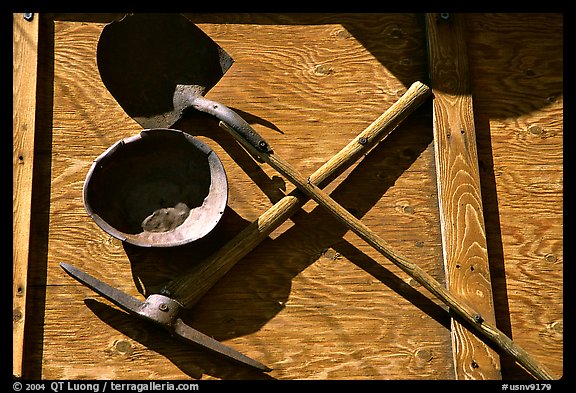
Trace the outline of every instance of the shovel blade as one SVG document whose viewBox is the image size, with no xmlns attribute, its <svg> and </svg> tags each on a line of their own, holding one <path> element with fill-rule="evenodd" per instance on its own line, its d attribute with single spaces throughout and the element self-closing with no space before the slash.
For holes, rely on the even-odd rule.
<svg viewBox="0 0 576 393">
<path fill-rule="evenodd" d="M 180 97 L 174 96 L 178 85 L 193 86 L 197 94 L 204 94 L 214 86 L 233 64 L 231 56 L 227 53 L 199 28 L 181 14 L 132 14 L 105 26 L 99 39 L 97 50 L 97 63 L 102 81 L 126 113 L 145 128 L 169 128 L 180 118 L 187 105 Z"/>
</svg>

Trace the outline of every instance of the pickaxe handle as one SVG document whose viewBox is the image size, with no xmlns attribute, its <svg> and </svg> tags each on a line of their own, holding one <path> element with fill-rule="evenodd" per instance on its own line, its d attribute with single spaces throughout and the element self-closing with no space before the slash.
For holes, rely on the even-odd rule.
<svg viewBox="0 0 576 393">
<path fill-rule="evenodd" d="M 301 208 L 310 199 L 297 188 L 279 201 L 243 230 L 213 255 L 192 268 L 185 274 L 170 282 L 162 289 L 161 293 L 176 300 L 186 308 L 190 308 L 223 276 L 241 259 L 265 239 L 278 227 Z M 341 174 L 362 156 L 366 154 L 400 124 L 404 119 L 424 102 L 430 94 L 429 87 L 419 82 L 415 82 L 400 99 L 346 146 L 310 176 L 309 181 L 319 187 L 324 187 Z M 253 154 L 262 155 L 261 151 Z"/>
</svg>

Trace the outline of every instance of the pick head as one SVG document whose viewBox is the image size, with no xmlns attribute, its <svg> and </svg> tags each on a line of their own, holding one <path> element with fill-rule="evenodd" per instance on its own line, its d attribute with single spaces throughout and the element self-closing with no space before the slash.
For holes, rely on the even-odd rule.
<svg viewBox="0 0 576 393">
<path fill-rule="evenodd" d="M 255 360 L 250 358 L 185 324 L 178 316 L 182 308 L 178 302 L 164 295 L 152 294 L 143 302 L 101 281 L 69 264 L 61 262 L 60 266 L 72 277 L 131 314 L 164 327 L 175 336 L 189 343 L 238 363 L 252 367 L 260 371 L 271 371 L 270 368 Z"/>
<path fill-rule="evenodd" d="M 60 262 L 60 267 L 72 277 L 81 283 L 86 286 L 129 313 L 138 316 L 144 304 L 143 302 L 107 284 L 101 281 L 69 264 L 64 262 Z"/>
</svg>

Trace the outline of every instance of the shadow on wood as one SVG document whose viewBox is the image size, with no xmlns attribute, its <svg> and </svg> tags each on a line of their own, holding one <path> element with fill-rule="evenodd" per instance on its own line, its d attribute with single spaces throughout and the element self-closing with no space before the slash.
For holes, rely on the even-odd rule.
<svg viewBox="0 0 576 393">
<path fill-rule="evenodd" d="M 551 46 L 549 41 L 540 39 L 543 29 L 532 29 L 528 35 L 525 26 L 547 26 L 562 29 L 562 14 L 525 14 L 467 14 L 470 36 L 477 31 L 482 31 L 482 45 L 478 45 L 478 37 L 469 37 L 470 44 L 476 51 L 473 56 L 482 56 L 482 62 L 497 73 L 506 69 L 505 79 L 500 81 L 502 89 L 493 99 L 498 100 L 499 112 L 495 116 L 500 117 L 527 113 L 548 105 L 563 94 L 562 73 L 556 74 L 557 70 L 562 70 L 562 53 L 555 53 L 563 48 L 561 38 L 557 48 Z M 270 25 L 310 25 L 341 24 L 343 29 L 339 36 L 344 39 L 356 39 L 385 67 L 407 87 L 421 75 L 427 75 L 424 21 L 422 14 L 393 14 L 377 13 L 368 18 L 366 14 L 316 13 L 237 13 L 233 14 L 205 13 L 184 14 L 195 24 L 212 23 Z M 97 23 L 107 23 L 122 17 L 123 13 L 56 13 L 47 15 L 55 20 Z M 536 80 L 546 74 L 555 80 L 552 90 L 542 89 Z M 521 27 L 506 32 L 507 36 L 503 39 L 503 25 L 515 20 Z M 528 59 L 517 56 L 520 50 L 540 54 L 538 58 Z M 520 95 L 511 87 L 522 86 L 525 94 Z M 406 47 L 410 47 L 410 53 L 406 53 Z M 470 64 L 474 72 L 473 58 Z"/>
<path fill-rule="evenodd" d="M 39 41 L 38 50 L 39 59 L 44 59 L 38 69 L 37 93 L 36 98 L 36 135 L 34 149 L 34 162 L 30 242 L 29 269 L 29 281 L 27 308 L 28 319 L 25 333 L 24 352 L 29 360 L 23 371 L 23 379 L 40 379 L 44 344 L 43 339 L 46 296 L 49 227 L 50 221 L 50 208 L 51 190 L 53 109 L 54 91 L 54 26 L 53 21 L 42 19 L 39 26 L 39 35 L 43 38 Z"/>
<path fill-rule="evenodd" d="M 251 333 L 260 329 L 281 310 L 290 296 L 292 279 L 313 263 L 330 248 L 334 248 L 358 266 L 407 299 L 438 322 L 447 327 L 448 317 L 444 310 L 375 261 L 341 238 L 349 231 L 320 207 L 316 207 L 309 213 L 302 210 L 291 218 L 295 225 L 274 239 L 268 238 L 252 253 L 253 257 L 242 260 L 189 312 L 182 318 L 191 326 L 222 341 Z M 417 115 L 407 121 L 359 163 L 331 195 L 359 218 L 366 214 L 388 189 L 431 143 L 432 139 L 430 127 L 423 124 L 427 117 Z M 220 225 L 208 236 L 193 244 L 173 249 L 145 249 L 125 244 L 124 248 L 130 260 L 135 281 L 145 296 L 158 290 L 167 282 L 185 270 L 187 266 L 206 257 L 220 245 L 229 240 L 248 223 L 229 208 L 225 214 Z M 427 106 L 416 113 L 421 115 L 431 109 Z"/>
</svg>

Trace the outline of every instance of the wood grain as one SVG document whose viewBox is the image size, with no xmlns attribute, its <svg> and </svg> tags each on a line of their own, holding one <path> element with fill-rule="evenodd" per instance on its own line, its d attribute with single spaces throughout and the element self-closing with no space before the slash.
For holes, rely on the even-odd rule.
<svg viewBox="0 0 576 393">
<path fill-rule="evenodd" d="M 433 112 L 434 120 L 434 141 L 444 265 L 446 273 L 447 288 L 461 299 L 476 309 L 481 318 L 492 324 L 496 323 L 492 291 L 481 192 L 471 90 L 470 86 L 464 21 L 463 16 L 451 14 L 445 20 L 440 14 L 426 14 L 426 20 L 431 83 L 434 90 Z M 452 318 L 452 345 L 456 379 L 501 379 L 499 355 L 457 320 Z"/>
<path fill-rule="evenodd" d="M 563 14 L 523 13 L 519 14 L 467 14 L 468 36 L 471 78 L 474 99 L 481 175 L 488 243 L 498 325 L 507 331 L 526 349 L 558 376 L 564 374 L 563 362 L 565 345 L 561 335 L 564 309 L 563 206 L 564 149 L 563 130 Z M 527 374 L 505 357 L 501 357 L 503 379 L 525 379 Z"/>
<path fill-rule="evenodd" d="M 216 123 L 190 117 L 176 126 L 200 137 L 218 152 L 230 179 L 229 206 L 220 224 L 203 244 L 178 250 L 146 250 L 130 248 L 109 238 L 86 215 L 81 202 L 81 187 L 92 160 L 116 140 L 138 132 L 138 125 L 124 114 L 100 82 L 95 62 L 96 42 L 103 23 L 99 21 L 84 22 L 69 16 L 50 22 L 54 24 L 54 90 L 50 190 L 39 190 L 50 199 L 49 207 L 36 213 L 48 215 L 45 285 L 35 286 L 34 300 L 45 305 L 42 319 L 36 322 L 35 346 L 40 349 L 41 357 L 30 357 L 32 375 L 44 378 L 231 379 L 264 378 L 190 348 L 186 348 L 150 326 L 143 325 L 103 303 L 99 297 L 69 279 L 57 265 L 64 260 L 137 297 L 155 290 L 214 252 L 289 191 L 292 187 L 273 169 L 256 164 Z M 285 379 L 450 378 L 448 334 L 442 316 L 446 312 L 410 283 L 398 268 L 385 269 L 373 260 L 378 255 L 313 204 L 308 204 L 252 252 L 245 256 L 184 318 L 192 326 L 275 368 L 269 377 Z M 413 81 L 424 76 L 422 42 L 407 33 L 422 30 L 414 16 L 402 15 L 374 19 L 364 27 L 366 18 L 353 15 L 289 17 L 286 25 L 282 16 L 242 15 L 249 23 L 223 24 L 236 15 L 207 15 L 200 25 L 235 57 L 235 65 L 207 96 L 239 110 L 254 127 L 307 174 L 312 173 L 392 105 Z M 412 116 L 370 154 L 331 183 L 328 190 L 380 232 L 390 234 L 391 243 L 421 259 L 423 267 L 440 279 L 437 213 L 434 182 L 428 174 L 432 166 L 429 106 Z M 419 72 L 405 72 L 406 83 L 396 79 L 378 60 L 399 54 L 413 62 L 399 67 Z M 326 74 L 320 66 L 329 59 L 333 72 Z M 409 330 L 395 331 L 395 323 L 408 323 Z M 389 40 L 391 31 L 405 36 Z"/>
<path fill-rule="evenodd" d="M 30 21 L 23 18 L 23 14 L 13 14 L 13 172 L 13 351 L 13 375 L 18 378 L 22 377 L 24 339 L 26 316 L 26 303 L 28 295 L 28 270 L 31 210 L 32 204 L 32 185 L 34 154 L 37 67 L 38 53 L 38 14 Z"/>
<path fill-rule="evenodd" d="M 26 337 L 31 347 L 24 358 L 30 378 L 131 379 L 254 379 L 263 378 L 175 342 L 161 331 L 135 321 L 67 277 L 57 262 L 67 261 L 135 296 L 157 289 L 215 251 L 290 191 L 290 185 L 270 167 L 257 165 L 215 123 L 193 118 L 182 119 L 177 127 L 198 136 L 219 153 L 230 179 L 229 208 L 205 245 L 166 252 L 128 248 L 106 236 L 85 213 L 81 200 L 81 186 L 91 161 L 116 140 L 138 133 L 141 128 L 119 108 L 99 79 L 95 58 L 96 43 L 102 26 L 114 17 L 100 14 L 59 14 L 45 17 L 48 30 L 39 43 L 45 54 L 53 54 L 53 73 L 47 72 L 46 113 L 38 127 L 43 131 L 40 173 L 48 178 L 48 186 L 33 190 L 42 203 L 32 207 L 35 221 L 29 294 L 35 312 Z M 192 326 L 273 367 L 270 379 L 453 379 L 448 313 L 430 294 L 395 266 L 381 266 L 382 257 L 311 201 L 230 270 L 184 317 Z M 498 324 L 558 375 L 562 374 L 562 197 L 555 174 L 546 186 L 546 174 L 562 173 L 562 127 L 561 38 L 561 18 L 546 15 L 470 14 L 469 25 L 478 148 L 488 242 Z M 237 62 L 207 96 L 236 109 L 302 173 L 309 176 L 398 99 L 413 81 L 426 79 L 427 69 L 423 18 L 413 14 L 186 14 L 234 57 Z M 392 246 L 442 283 L 444 278 L 434 166 L 431 106 L 425 105 L 369 154 L 326 188 L 330 195 L 385 238 Z M 529 375 L 502 355 L 503 378 L 525 379 Z M 524 74 L 530 57 L 538 67 L 536 76 Z M 526 131 L 534 123 L 543 127 L 542 136 Z"/>
</svg>

